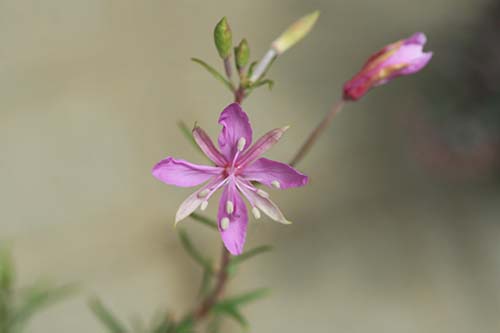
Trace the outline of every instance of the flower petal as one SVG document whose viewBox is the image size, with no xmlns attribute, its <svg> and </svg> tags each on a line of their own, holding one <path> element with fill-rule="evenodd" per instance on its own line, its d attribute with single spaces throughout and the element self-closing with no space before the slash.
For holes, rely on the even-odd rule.
<svg viewBox="0 0 500 333">
<path fill-rule="evenodd" d="M 404 44 L 406 45 L 410 44 L 425 45 L 427 41 L 427 38 L 425 34 L 421 32 L 417 32 L 408 38 L 404 40 Z"/>
<path fill-rule="evenodd" d="M 195 140 L 200 148 L 210 160 L 212 160 L 216 165 L 221 166 L 225 166 L 226 162 L 225 158 L 219 151 L 215 146 L 210 138 L 203 129 L 197 126 L 192 131 Z"/>
<path fill-rule="evenodd" d="M 220 200 L 218 215 L 219 230 L 225 246 L 230 253 L 234 255 L 242 254 L 245 241 L 248 221 L 248 215 L 246 205 L 233 182 L 229 182 L 225 187 Z"/>
<path fill-rule="evenodd" d="M 152 171 L 153 176 L 164 183 L 181 187 L 190 187 L 198 185 L 206 181 L 215 175 L 220 174 L 223 170 L 222 168 L 216 167 L 193 164 L 183 160 L 177 160 L 171 157 L 168 157 L 155 165 Z"/>
<path fill-rule="evenodd" d="M 271 187 L 282 189 L 304 186 L 308 183 L 308 177 L 286 164 L 268 159 L 264 158 L 260 158 L 246 167 L 241 175 L 247 180 L 252 181 L 256 181 Z"/>
<path fill-rule="evenodd" d="M 276 144 L 284 133 L 290 126 L 287 126 L 282 128 L 278 128 L 270 131 L 257 140 L 242 156 L 240 156 L 237 162 L 237 166 L 242 168 L 249 164 L 258 158 L 266 151 Z"/>
<path fill-rule="evenodd" d="M 287 220 L 276 204 L 267 197 L 258 194 L 258 190 L 249 183 L 238 178 L 237 183 L 238 188 L 249 201 L 253 207 L 256 207 L 264 212 L 267 216 L 276 221 L 283 224 L 291 224 L 291 221 Z"/>
<path fill-rule="evenodd" d="M 176 214 L 175 220 L 175 224 L 182 220 L 188 216 L 194 211 L 195 211 L 202 202 L 208 200 L 211 195 L 224 183 L 224 178 L 220 176 L 219 177 L 215 177 L 208 183 L 193 193 L 181 203 Z M 201 196 L 200 193 L 204 192 L 204 191 L 209 193 L 207 195 Z"/>
<path fill-rule="evenodd" d="M 219 122 L 223 127 L 218 139 L 219 146 L 222 152 L 228 161 L 232 161 L 232 160 L 238 149 L 238 141 L 243 137 L 245 141 L 242 150 L 246 149 L 252 142 L 252 130 L 247 114 L 241 109 L 240 104 L 234 103 L 226 107 L 220 115 Z"/>
</svg>

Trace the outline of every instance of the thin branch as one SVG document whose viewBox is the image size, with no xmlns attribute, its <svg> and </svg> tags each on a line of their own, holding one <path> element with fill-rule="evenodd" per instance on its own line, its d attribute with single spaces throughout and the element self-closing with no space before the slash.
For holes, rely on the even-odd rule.
<svg viewBox="0 0 500 333">
<path fill-rule="evenodd" d="M 300 162 L 308 152 L 318 139 L 319 137 L 329 125 L 333 119 L 342 109 L 345 104 L 345 100 L 341 100 L 334 104 L 331 110 L 327 113 L 323 119 L 313 131 L 298 151 L 294 157 L 289 164 L 292 166 L 294 166 Z"/>
</svg>

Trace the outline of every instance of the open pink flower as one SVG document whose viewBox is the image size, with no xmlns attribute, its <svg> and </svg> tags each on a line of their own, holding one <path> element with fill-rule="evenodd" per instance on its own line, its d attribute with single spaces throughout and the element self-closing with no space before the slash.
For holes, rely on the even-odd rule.
<svg viewBox="0 0 500 333">
<path fill-rule="evenodd" d="M 416 73 L 425 67 L 432 57 L 432 52 L 423 52 L 423 47 L 426 42 L 426 36 L 422 33 L 416 33 L 408 38 L 389 45 L 384 48 L 370 57 L 359 73 L 358 73 L 349 81 L 345 83 L 343 90 L 345 100 L 357 100 L 364 96 L 371 88 L 384 84 L 397 77 Z"/>
<path fill-rule="evenodd" d="M 253 215 L 258 219 L 262 211 L 272 219 L 285 224 L 290 223 L 275 204 L 270 199 L 268 193 L 255 187 L 253 183 L 258 182 L 277 189 L 284 189 L 302 186 L 308 183 L 308 177 L 286 164 L 260 157 L 266 151 L 270 148 L 281 138 L 287 127 L 272 130 L 263 136 L 252 145 L 252 129 L 247 115 L 236 102 L 223 109 L 219 119 L 222 129 L 218 139 L 219 149 L 217 149 L 207 134 L 199 127 L 193 128 L 193 135 L 200 148 L 215 165 L 211 166 L 203 166 L 168 157 L 154 166 L 152 173 L 156 178 L 165 183 L 181 187 L 190 187 L 206 183 L 192 194 L 180 205 L 175 218 L 176 223 L 188 216 L 200 206 L 203 211 L 207 206 L 209 198 L 219 189 L 223 190 L 218 209 L 218 225 L 224 244 L 232 255 L 241 255 L 245 241 L 248 219 L 247 209 L 243 197 L 249 202 Z"/>
</svg>

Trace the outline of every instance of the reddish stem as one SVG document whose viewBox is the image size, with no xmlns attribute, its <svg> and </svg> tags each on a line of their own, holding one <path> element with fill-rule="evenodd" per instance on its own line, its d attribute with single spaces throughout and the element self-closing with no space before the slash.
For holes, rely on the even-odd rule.
<svg viewBox="0 0 500 333">
<path fill-rule="evenodd" d="M 230 260 L 230 255 L 224 246 L 222 248 L 221 261 L 214 289 L 201 303 L 197 309 L 194 314 L 194 320 L 198 321 L 202 319 L 208 315 L 216 303 L 223 293 L 228 280 L 228 274 L 227 270 Z"/>
</svg>

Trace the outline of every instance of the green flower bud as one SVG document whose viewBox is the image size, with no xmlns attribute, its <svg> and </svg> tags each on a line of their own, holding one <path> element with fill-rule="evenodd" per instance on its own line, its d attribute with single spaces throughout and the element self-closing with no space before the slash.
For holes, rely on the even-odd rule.
<svg viewBox="0 0 500 333">
<path fill-rule="evenodd" d="M 308 34 L 315 24 L 319 16 L 319 10 L 302 17 L 296 21 L 289 27 L 274 41 L 272 45 L 273 49 L 278 53 L 276 54 L 281 54 L 304 38 Z"/>
<path fill-rule="evenodd" d="M 249 59 L 250 51 L 248 43 L 246 39 L 242 39 L 238 46 L 235 49 L 235 55 L 236 65 L 238 69 L 239 70 L 243 69 L 248 63 Z"/>
<path fill-rule="evenodd" d="M 228 23 L 226 17 L 224 17 L 216 24 L 214 31 L 214 39 L 217 50 L 219 54 L 222 59 L 226 59 L 230 56 L 232 49 L 232 33 Z"/>
</svg>

